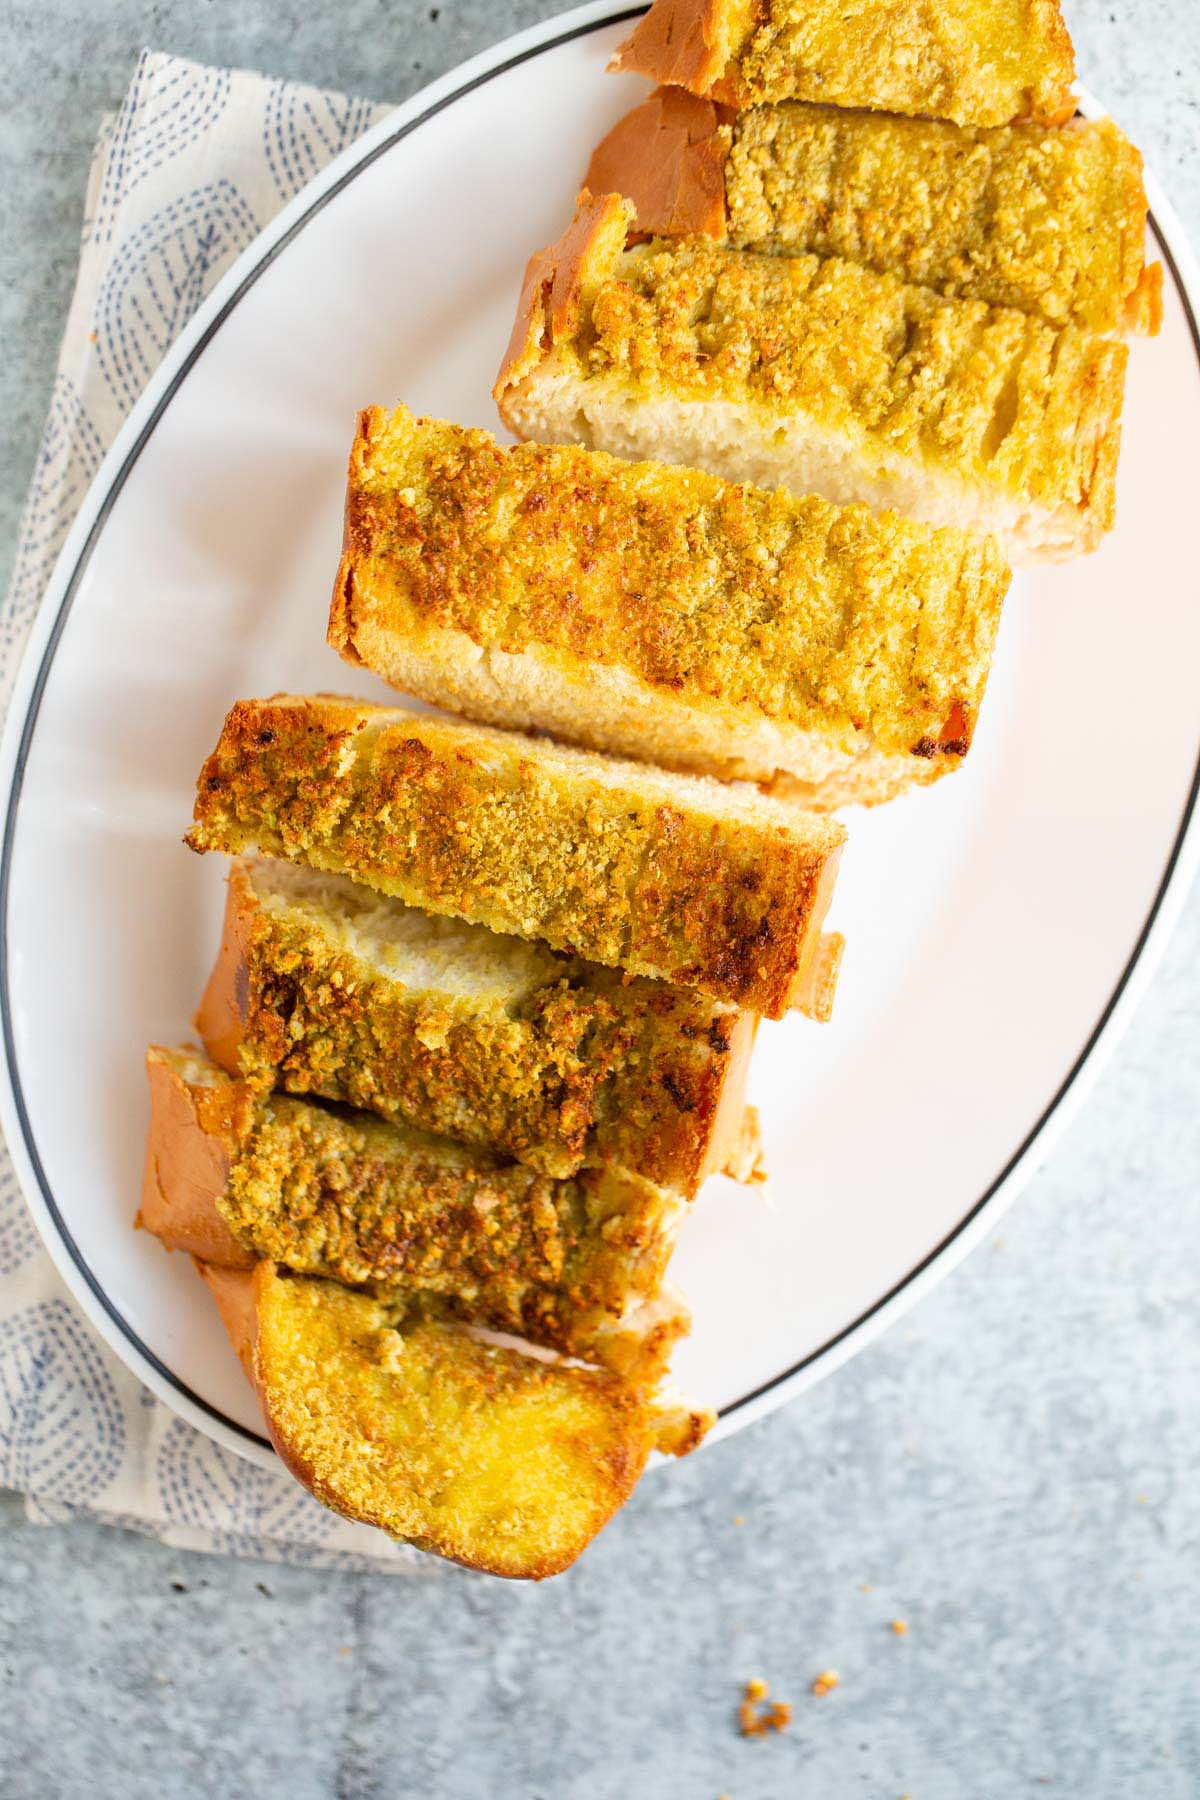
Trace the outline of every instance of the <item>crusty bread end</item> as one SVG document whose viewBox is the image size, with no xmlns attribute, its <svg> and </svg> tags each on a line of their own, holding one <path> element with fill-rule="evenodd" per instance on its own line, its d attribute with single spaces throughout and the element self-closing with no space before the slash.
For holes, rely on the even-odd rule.
<svg viewBox="0 0 1200 1800">
<path fill-rule="evenodd" d="M 189 1081 L 184 1069 L 188 1052 L 170 1052 L 153 1046 L 145 1056 L 151 1107 L 141 1204 L 135 1224 L 157 1236 L 168 1249 L 181 1250 L 208 1263 L 232 1269 L 252 1267 L 256 1258 L 239 1243 L 217 1209 L 216 1202 L 224 1192 L 233 1158 L 248 1121 L 249 1099 L 241 1085 L 223 1080 L 214 1085 L 204 1084 L 202 1059 L 196 1066 L 197 1080 Z"/>
<path fill-rule="evenodd" d="M 437 1322 L 407 1323 L 379 1301 L 326 1282 L 289 1278 L 264 1261 L 254 1273 L 254 1376 L 271 1440 L 292 1475 L 329 1508 L 466 1567 L 514 1579 L 542 1579 L 567 1568 L 628 1498 L 655 1446 L 683 1454 L 702 1438 L 713 1416 L 697 1409 L 661 1408 L 647 1390 L 609 1373 L 541 1360 Z"/>
<path fill-rule="evenodd" d="M 578 194 L 573 222 L 555 244 L 533 253 L 526 267 L 512 333 L 492 392 L 499 405 L 503 394 L 537 366 L 546 348 L 559 337 L 573 335 L 589 298 L 593 267 L 607 271 L 615 254 L 619 254 L 636 222 L 633 204 L 612 192 L 595 198 L 585 189 Z"/>
<path fill-rule="evenodd" d="M 192 1263 L 211 1294 L 234 1351 L 251 1386 L 256 1388 L 254 1358 L 256 1327 L 256 1312 L 253 1263 L 245 1269 L 234 1269 L 215 1265 L 195 1256 Z"/>
<path fill-rule="evenodd" d="M 609 64 L 610 71 L 642 74 L 656 82 L 736 105 L 743 103 L 740 83 L 730 65 L 748 41 L 762 11 L 762 0 L 655 0 L 627 40 L 620 44 Z"/>
<path fill-rule="evenodd" d="M 726 230 L 725 171 L 731 136 L 731 111 L 720 104 L 693 96 L 681 87 L 661 88 L 617 123 L 592 153 L 583 186 L 593 194 L 619 193 L 634 203 L 638 231 L 651 235 L 706 235 L 723 238 Z"/>
</svg>

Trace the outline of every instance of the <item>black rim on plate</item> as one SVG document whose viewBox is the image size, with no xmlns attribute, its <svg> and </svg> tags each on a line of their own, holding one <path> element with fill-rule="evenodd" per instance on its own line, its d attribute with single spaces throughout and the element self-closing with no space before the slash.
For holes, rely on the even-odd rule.
<svg viewBox="0 0 1200 1800">
<path fill-rule="evenodd" d="M 0 861 L 0 1016 L 16 1117 L 45 1207 L 71 1260 L 101 1308 L 137 1354 L 163 1382 L 202 1413 L 248 1443 L 271 1449 L 268 1438 L 240 1424 L 192 1390 L 148 1347 L 111 1300 L 71 1234 L 47 1178 L 28 1116 L 17 1060 L 10 993 L 9 896 L 16 823 L 28 759 L 49 674 L 82 577 L 119 494 L 169 404 L 218 331 L 248 291 L 312 219 L 368 167 L 429 120 L 485 84 L 537 56 L 594 31 L 640 16 L 647 8 L 636 6 L 575 26 L 522 51 L 469 80 L 398 127 L 319 195 L 249 270 L 202 332 L 173 376 L 117 470 L 67 580 L 60 606 L 37 668 L 17 750 L 11 787 L 7 798 Z M 1198 757 L 1180 823 L 1153 900 L 1118 981 L 1072 1066 L 1032 1127 L 997 1175 L 950 1231 L 913 1268 L 846 1326 L 786 1369 L 721 1409 L 724 1420 L 786 1383 L 848 1339 L 924 1273 L 960 1237 L 1026 1157 L 1072 1089 L 1123 996 L 1163 906 L 1200 793 L 1200 761 Z M 1200 327 L 1171 251 L 1151 214 L 1149 224 L 1174 281 L 1200 363 Z"/>
</svg>

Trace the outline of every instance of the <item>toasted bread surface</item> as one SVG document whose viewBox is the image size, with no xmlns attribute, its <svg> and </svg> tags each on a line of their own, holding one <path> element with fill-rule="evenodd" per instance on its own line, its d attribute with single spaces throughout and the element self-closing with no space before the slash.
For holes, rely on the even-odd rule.
<svg viewBox="0 0 1200 1800">
<path fill-rule="evenodd" d="M 245 1086 L 186 1052 L 154 1051 L 151 1078 L 172 1088 L 175 1117 L 156 1103 L 149 1148 L 164 1187 L 179 1187 L 190 1164 L 204 1163 L 214 1149 L 226 1166 L 222 1187 L 196 1185 L 171 1209 L 141 1219 L 170 1248 L 182 1248 L 215 1266 L 245 1268 L 265 1257 L 293 1271 L 401 1295 L 421 1310 L 525 1336 L 532 1342 L 644 1374 L 659 1374 L 675 1339 L 687 1326 L 687 1313 L 673 1296 L 669 1306 L 641 1316 L 641 1309 L 657 1304 L 684 1204 L 682 1198 L 620 1170 L 586 1171 L 560 1181 L 442 1138 L 278 1094 L 247 1095 Z M 233 1145 L 209 1100 L 224 1095 L 227 1111 L 243 1121 Z"/>
<path fill-rule="evenodd" d="M 331 1283 L 287 1277 L 265 1262 L 255 1272 L 256 1328 L 254 1358 L 256 1381 L 272 1442 L 296 1477 L 331 1509 L 474 1569 L 512 1578 L 541 1579 L 567 1568 L 629 1496 L 663 1427 L 646 1391 L 604 1372 L 538 1361 L 505 1346 L 481 1342 L 462 1331 L 430 1320 L 406 1325 L 389 1306 Z M 693 1435 L 703 1434 L 704 1418 L 696 1414 Z"/>
<path fill-rule="evenodd" d="M 558 1178 L 588 1166 L 618 1166 L 691 1196 L 709 1172 L 722 1168 L 736 1140 L 756 1017 L 685 988 L 634 978 L 474 926 L 417 913 L 346 880 L 278 862 L 238 862 L 230 872 L 223 943 L 195 1024 L 213 1060 L 256 1086 L 338 1101 L 510 1156 Z M 831 999 L 822 989 L 811 1001 L 826 1017 Z"/>
<path fill-rule="evenodd" d="M 737 247 L 781 253 L 840 257 L 948 295 L 1030 312 L 1056 327 L 1074 323 L 1093 331 L 1157 330 L 1162 269 L 1144 266 L 1146 202 L 1140 154 L 1111 120 L 1075 121 L 1063 128 L 1023 125 L 987 130 L 867 112 L 787 103 L 750 109 L 738 118 L 724 175 L 728 240 Z"/>
<path fill-rule="evenodd" d="M 345 874 L 411 905 L 529 938 L 637 974 L 660 976 L 774 1017 L 787 1010 L 818 948 L 844 832 L 841 825 L 748 790 L 666 773 L 523 736 L 477 728 L 331 697 L 284 697 L 236 704 L 200 777 L 190 845 L 197 850 L 259 851 Z"/>
<path fill-rule="evenodd" d="M 663 89 L 622 118 L 593 153 L 584 184 L 593 194 L 618 193 L 635 205 L 637 232 L 649 236 L 709 235 L 742 249 L 788 255 L 836 256 L 954 297 L 1027 311 L 1056 326 L 1074 323 L 1098 332 L 1155 333 L 1161 322 L 1161 265 L 1145 265 L 1146 199 L 1140 154 L 1112 121 L 1076 119 L 1063 128 L 1025 124 L 988 129 L 794 101 L 752 107 L 738 115 L 680 89 Z"/>
<path fill-rule="evenodd" d="M 1024 118 L 1057 125 L 1073 114 L 1074 55 L 1057 0 L 894 0 L 888 6 L 869 0 L 848 7 L 844 0 L 656 0 L 609 65 L 737 106 L 791 98 L 912 115 L 930 115 L 990 127 Z"/>
<path fill-rule="evenodd" d="M 888 768 L 892 786 L 929 780 L 962 760 L 977 718 L 1008 573 L 995 546 L 972 535 L 723 481 L 695 470 L 626 461 L 573 447 L 500 446 L 486 433 L 415 417 L 400 408 L 363 413 L 351 458 L 343 557 L 335 588 L 330 638 L 343 655 L 429 700 L 499 722 L 529 722 L 602 748 L 647 756 L 667 765 L 768 781 L 785 772 L 830 806 L 862 792 L 838 784 L 864 757 Z"/>
<path fill-rule="evenodd" d="M 993 529 L 1013 561 L 1060 557 L 1093 548 L 1112 523 L 1126 347 L 1073 326 L 1059 330 L 1019 310 L 951 299 L 834 257 L 785 257 L 740 251 L 704 239 L 658 240 L 614 254 L 608 232 L 607 276 L 598 251 L 591 258 L 588 304 L 567 336 L 540 335 L 537 349 L 502 371 L 496 390 L 503 418 L 519 437 L 568 438 L 629 456 L 653 454 L 729 476 L 906 511 L 930 521 Z M 631 219 L 629 205 L 611 196 L 603 208 Z"/>
</svg>

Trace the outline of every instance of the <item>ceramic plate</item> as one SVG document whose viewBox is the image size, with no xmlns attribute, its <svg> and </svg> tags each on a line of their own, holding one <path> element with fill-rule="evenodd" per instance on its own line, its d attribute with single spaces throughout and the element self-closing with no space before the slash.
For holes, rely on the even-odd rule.
<svg viewBox="0 0 1200 1800">
<path fill-rule="evenodd" d="M 234 697 L 316 687 L 387 698 L 382 686 L 352 676 L 324 645 L 325 610 L 338 553 L 345 462 L 357 407 L 401 398 L 416 410 L 496 428 L 489 388 L 506 341 L 525 255 L 561 230 L 591 146 L 644 89 L 602 71 L 631 13 L 580 10 L 507 42 L 412 99 L 320 176 L 230 272 L 165 362 L 98 475 L 43 603 L 4 735 L 1 995 L 9 1083 L 2 1118 L 31 1207 L 61 1273 L 102 1335 L 160 1398 L 228 1447 L 268 1461 L 254 1402 L 190 1265 L 133 1230 L 146 1125 L 143 1046 L 184 1036 L 218 938 L 223 868 L 182 848 L 196 774 Z M 976 1243 L 1067 1122 L 1128 1015 L 1174 918 L 1197 850 L 1200 630 L 1193 531 L 1200 432 L 1194 269 L 1169 208 L 1151 183 L 1154 250 L 1168 265 L 1163 335 L 1132 346 L 1117 529 L 1095 556 L 1014 582 L 981 726 L 965 771 L 877 812 L 853 814 L 833 920 L 849 939 L 835 1021 L 824 1029 L 797 1018 L 763 1027 L 753 1080 L 774 1179 L 766 1197 L 714 1180 L 688 1218 L 674 1267 L 696 1322 L 676 1361 L 680 1382 L 735 1428 L 829 1371 L 878 1332 Z"/>
</svg>

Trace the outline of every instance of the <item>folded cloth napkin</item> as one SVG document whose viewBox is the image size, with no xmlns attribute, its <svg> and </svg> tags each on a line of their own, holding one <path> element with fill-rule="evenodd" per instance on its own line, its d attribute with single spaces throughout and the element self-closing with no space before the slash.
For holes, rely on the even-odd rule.
<svg viewBox="0 0 1200 1800">
<path fill-rule="evenodd" d="M 388 109 L 366 102 L 241 72 L 202 67 L 164 55 L 143 53 L 121 111 L 103 122 L 89 176 L 79 270 L 43 438 L 22 522 L 12 583 L 0 618 L 0 700 L 7 701 L 22 647 L 64 536 L 108 445 L 169 345 L 230 263 L 306 181 Z M 315 1564 L 407 1571 L 437 1566 L 366 1527 L 349 1524 L 323 1509 L 281 1470 L 262 1470 L 219 1448 L 154 1399 L 98 1339 L 69 1298 L 36 1235 L 7 1158 L 0 1150 L 0 1484 L 24 1493 L 29 1519 L 52 1524 L 81 1514 L 145 1532 L 181 1547 Z"/>
</svg>

